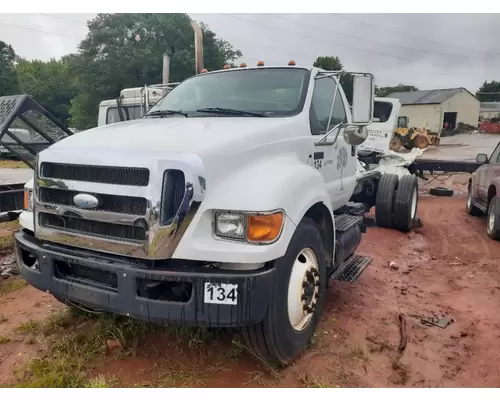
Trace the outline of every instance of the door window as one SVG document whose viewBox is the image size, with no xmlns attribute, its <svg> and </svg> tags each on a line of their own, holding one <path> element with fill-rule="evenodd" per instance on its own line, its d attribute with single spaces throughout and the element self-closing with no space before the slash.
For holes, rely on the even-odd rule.
<svg viewBox="0 0 500 400">
<path fill-rule="evenodd" d="M 328 126 L 331 128 L 338 124 L 347 122 L 347 116 L 341 94 L 337 93 L 331 119 L 329 120 L 334 95 L 337 85 L 333 77 L 326 77 L 328 78 L 316 79 L 315 82 L 310 111 L 309 115 L 311 132 L 314 135 L 320 135 L 325 134 Z"/>
</svg>

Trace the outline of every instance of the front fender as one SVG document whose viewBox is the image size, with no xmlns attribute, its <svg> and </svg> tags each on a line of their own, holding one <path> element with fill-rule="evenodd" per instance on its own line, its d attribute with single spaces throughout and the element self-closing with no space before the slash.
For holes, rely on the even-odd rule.
<svg viewBox="0 0 500 400">
<path fill-rule="evenodd" d="M 206 195 L 197 214 L 186 231 L 174 254 L 174 258 L 179 258 L 210 261 L 240 263 L 255 263 L 272 261 L 284 255 L 296 227 L 310 207 L 319 202 L 323 202 L 333 216 L 331 202 L 321 172 L 302 162 L 294 155 L 282 155 L 271 159 L 255 160 L 251 165 L 244 165 L 233 171 L 218 182 L 207 181 Z M 272 244 L 262 245 L 243 243 L 216 238 L 213 233 L 213 210 L 224 210 L 247 211 L 269 211 L 282 208 L 286 214 L 283 230 L 279 240 Z"/>
</svg>

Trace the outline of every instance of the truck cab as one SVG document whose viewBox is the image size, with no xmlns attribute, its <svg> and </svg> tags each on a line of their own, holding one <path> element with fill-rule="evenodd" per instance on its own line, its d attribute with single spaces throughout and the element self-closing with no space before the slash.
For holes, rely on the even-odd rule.
<svg viewBox="0 0 500 400">
<path fill-rule="evenodd" d="M 137 119 L 143 117 L 150 107 L 157 103 L 161 98 L 175 87 L 179 83 L 174 83 L 166 85 L 156 85 L 141 87 L 123 89 L 117 99 L 104 100 L 99 104 L 98 119 L 98 126 L 102 126 L 114 123 Z"/>
<path fill-rule="evenodd" d="M 363 207 L 349 201 L 356 186 L 357 147 L 369 136 L 366 128 L 373 120 L 374 80 L 370 74 L 354 74 L 354 100 L 351 108 L 339 82 L 339 73 L 291 64 L 283 67 L 244 67 L 208 72 L 186 79 L 147 111 L 143 118 L 101 126 L 69 136 L 37 154 L 33 192 L 26 198 L 26 207 L 32 211 L 34 230 L 24 229 L 16 233 L 16 257 L 22 275 L 29 283 L 62 301 L 160 323 L 240 328 L 248 346 L 268 360 L 286 365 L 308 346 L 323 310 L 328 279 L 354 280 L 372 259 L 355 254 L 364 230 Z"/>
</svg>

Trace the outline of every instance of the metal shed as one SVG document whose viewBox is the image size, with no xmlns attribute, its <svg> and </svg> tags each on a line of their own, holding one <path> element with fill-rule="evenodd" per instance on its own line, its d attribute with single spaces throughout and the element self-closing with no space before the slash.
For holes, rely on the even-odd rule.
<svg viewBox="0 0 500 400">
<path fill-rule="evenodd" d="M 448 129 L 453 131 L 460 122 L 477 127 L 479 119 L 480 101 L 470 92 L 464 88 L 452 88 L 448 89 L 427 90 L 412 92 L 393 93 L 388 97 L 397 98 L 402 104 L 400 116 L 408 116 L 411 127 L 426 128 L 433 132 L 439 132 L 444 128 L 446 121 L 448 124 Z"/>
</svg>

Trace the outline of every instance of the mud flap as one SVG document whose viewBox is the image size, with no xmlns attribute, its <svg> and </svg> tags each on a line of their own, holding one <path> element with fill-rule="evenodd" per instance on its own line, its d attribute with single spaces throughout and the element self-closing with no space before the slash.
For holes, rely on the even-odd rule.
<svg viewBox="0 0 500 400">
<path fill-rule="evenodd" d="M 37 154 L 51 145 L 73 134 L 69 129 L 28 95 L 17 95 L 13 96 L 4 96 L 0 97 L 0 146 L 4 147 L 21 160 L 34 169 Z"/>
</svg>

